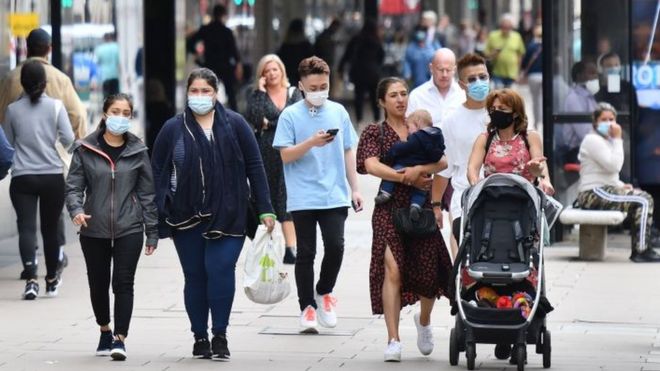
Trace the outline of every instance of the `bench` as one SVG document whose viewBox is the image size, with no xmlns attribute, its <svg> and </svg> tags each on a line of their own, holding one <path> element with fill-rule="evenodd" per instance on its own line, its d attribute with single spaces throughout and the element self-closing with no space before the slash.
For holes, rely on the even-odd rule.
<svg viewBox="0 0 660 371">
<path fill-rule="evenodd" d="M 604 259 L 607 242 L 607 226 L 621 224 L 626 217 L 626 213 L 618 211 L 577 209 L 569 207 L 563 210 L 559 217 L 560 222 L 566 225 L 579 224 L 579 258 L 582 260 L 595 260 L 599 261 Z"/>
</svg>

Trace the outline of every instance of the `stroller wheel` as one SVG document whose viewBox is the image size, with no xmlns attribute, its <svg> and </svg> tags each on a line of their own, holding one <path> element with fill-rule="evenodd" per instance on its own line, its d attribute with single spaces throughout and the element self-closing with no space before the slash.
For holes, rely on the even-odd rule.
<svg viewBox="0 0 660 371">
<path fill-rule="evenodd" d="M 449 346 L 449 361 L 450 365 L 455 366 L 458 364 L 459 358 L 459 352 L 458 341 L 456 333 L 456 329 L 451 329 L 450 333 Z"/>
<path fill-rule="evenodd" d="M 551 335 L 549 330 L 545 330 L 543 333 L 543 367 L 546 368 L 550 368 L 551 366 Z"/>
<path fill-rule="evenodd" d="M 508 359 L 511 355 L 511 345 L 509 344 L 497 344 L 495 347 L 494 354 L 496 358 L 500 360 L 504 360 Z"/>
<path fill-rule="evenodd" d="M 526 361 L 526 345 L 522 344 L 521 346 L 520 344 L 515 347 L 515 353 L 514 355 L 516 359 L 517 366 L 517 370 L 520 371 L 524 371 L 524 369 Z"/>
<path fill-rule="evenodd" d="M 476 352 L 476 347 L 474 343 L 469 343 L 466 345 L 466 349 L 467 369 L 470 370 L 474 370 L 475 366 Z"/>
</svg>

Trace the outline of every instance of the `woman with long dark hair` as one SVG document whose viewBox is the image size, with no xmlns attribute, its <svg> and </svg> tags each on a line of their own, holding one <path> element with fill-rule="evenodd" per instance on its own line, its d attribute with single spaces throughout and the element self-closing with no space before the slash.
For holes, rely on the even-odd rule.
<svg viewBox="0 0 660 371">
<path fill-rule="evenodd" d="M 27 300 L 34 300 L 38 295 L 37 270 L 35 246 L 37 246 L 37 209 L 39 206 L 40 225 L 47 271 L 46 278 L 46 296 L 57 296 L 61 279 L 58 269 L 60 250 L 58 239 L 58 220 L 64 204 L 64 172 L 63 165 L 55 146 L 57 139 L 66 148 L 74 141 L 74 136 L 67 113 L 61 101 L 50 97 L 44 93 L 47 84 L 46 73 L 41 61 L 29 60 L 21 68 L 21 84 L 25 93 L 17 101 L 9 105 L 6 111 L 4 127 L 7 131 L 7 138 L 16 151 L 12 168 L 12 177 L 10 187 L 10 195 L 17 217 L 20 255 L 24 266 L 27 280 L 23 296 Z"/>
<path fill-rule="evenodd" d="M 367 126 L 361 135 L 357 152 L 357 171 L 362 174 L 369 174 L 381 179 L 397 183 L 389 203 L 375 206 L 372 219 L 373 239 L 370 269 L 369 273 L 372 313 L 384 315 L 388 342 L 383 358 L 387 362 L 400 362 L 402 349 L 399 331 L 400 314 L 402 307 L 420 302 L 420 311 L 413 316 L 418 335 L 417 344 L 420 353 L 427 356 L 433 351 L 434 341 L 431 324 L 431 313 L 436 299 L 442 296 L 450 297 L 449 287 L 451 260 L 440 231 L 429 237 L 412 238 L 401 235 L 395 230 L 392 212 L 395 208 L 409 208 L 413 188 L 428 190 L 432 181 L 428 174 L 436 173 L 447 167 L 446 156 L 442 157 L 438 162 L 404 168 L 403 172 L 394 170 L 384 157 L 388 150 L 398 141 L 405 141 L 408 135 L 405 115 L 408 101 L 408 86 L 403 79 L 388 76 L 379 82 L 377 92 L 378 101 L 385 113 L 385 121 Z M 430 200 L 426 199 L 426 208 L 430 208 Z"/>
<path fill-rule="evenodd" d="M 127 94 L 116 94 L 106 98 L 103 105 L 103 116 L 97 130 L 75 144 L 66 187 L 67 208 L 74 224 L 80 227 L 80 241 L 86 265 L 92 305 L 96 320 L 101 332 L 96 355 L 109 355 L 116 360 L 126 359 L 125 339 L 127 335 L 133 307 L 133 288 L 136 269 L 146 234 L 145 255 L 151 255 L 155 250 L 158 242 L 157 221 L 153 179 L 147 148 L 141 140 L 129 131 L 133 114 L 133 103 Z M 114 316 L 115 322 L 114 339 L 110 324 L 110 311 L 109 288 L 111 282 L 114 295 Z"/>
<path fill-rule="evenodd" d="M 275 223 L 266 176 L 254 133 L 242 116 L 225 108 L 217 101 L 218 77 L 206 67 L 192 71 L 187 82 L 187 105 L 183 112 L 167 121 L 158 135 L 153 150 L 152 164 L 156 186 L 156 197 L 160 219 L 160 237 L 173 239 L 184 273 L 184 301 L 194 336 L 193 355 L 206 358 L 214 357 L 227 361 L 230 356 L 226 334 L 235 291 L 235 267 L 245 239 L 250 189 L 255 197 L 256 210 L 262 223 L 272 232 Z M 208 339 L 209 310 L 211 314 L 213 338 L 211 344 Z"/>
</svg>

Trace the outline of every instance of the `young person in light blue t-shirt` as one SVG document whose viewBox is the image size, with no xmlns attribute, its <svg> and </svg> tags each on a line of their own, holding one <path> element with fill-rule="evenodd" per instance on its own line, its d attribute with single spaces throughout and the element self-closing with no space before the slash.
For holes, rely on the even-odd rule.
<svg viewBox="0 0 660 371">
<path fill-rule="evenodd" d="M 283 161 L 287 196 L 287 211 L 292 214 L 298 243 L 298 250 L 295 268 L 295 274 L 301 314 L 300 321 L 302 333 L 317 333 L 318 324 L 327 327 L 335 327 L 337 320 L 335 310 L 336 301 L 333 291 L 342 262 L 344 247 L 344 225 L 348 210 L 351 204 L 356 212 L 362 209 L 363 200 L 358 189 L 355 153 L 353 149 L 358 139 L 347 112 L 342 105 L 328 100 L 330 70 L 326 62 L 317 57 L 310 57 L 301 62 L 298 69 L 300 77 L 299 89 L 304 92 L 305 99 L 285 108 L 280 115 L 272 147 L 279 149 Z M 324 253 L 319 280 L 314 288 L 314 260 L 316 253 L 316 224 L 321 228 L 324 244 Z"/>
</svg>

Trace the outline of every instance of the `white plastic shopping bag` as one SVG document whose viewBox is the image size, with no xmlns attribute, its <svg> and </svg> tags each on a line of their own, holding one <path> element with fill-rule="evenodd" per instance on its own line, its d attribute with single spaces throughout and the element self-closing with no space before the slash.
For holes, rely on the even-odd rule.
<svg viewBox="0 0 660 371">
<path fill-rule="evenodd" d="M 282 262 L 284 250 L 283 237 L 277 232 L 268 233 L 262 225 L 258 229 L 250 247 L 247 252 L 244 270 L 244 290 L 248 298 L 255 303 L 264 304 L 272 304 L 277 303 L 285 299 L 290 294 L 290 284 L 286 272 L 282 272 Z"/>
</svg>

